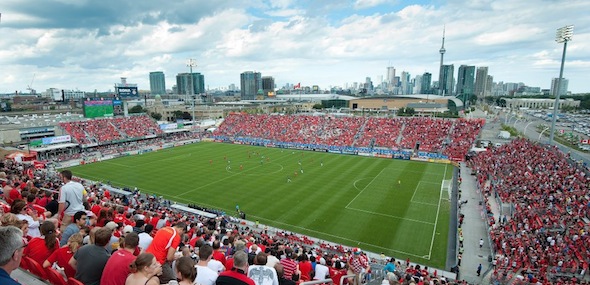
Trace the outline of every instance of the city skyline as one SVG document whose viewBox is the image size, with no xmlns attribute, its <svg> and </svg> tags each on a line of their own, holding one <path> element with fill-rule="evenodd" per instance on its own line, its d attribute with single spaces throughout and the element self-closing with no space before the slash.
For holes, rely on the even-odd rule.
<svg viewBox="0 0 590 285">
<path fill-rule="evenodd" d="M 42 2 L 7 0 L 0 5 L 0 33 L 8 36 L 0 37 L 0 93 L 26 92 L 29 86 L 39 92 L 52 88 L 107 91 L 123 76 L 143 90 L 150 90 L 149 72 L 164 71 L 167 89 L 174 85 L 176 74 L 189 72 L 186 60 L 193 57 L 197 62 L 194 72 L 206 75 L 205 88 L 225 87 L 240 83 L 240 74 L 250 69 L 274 78 L 277 87 L 290 83 L 308 86 L 319 85 L 322 89 L 365 81 L 366 76 L 376 80 L 387 76 L 387 67 L 393 66 L 400 75 L 404 70 L 414 78 L 427 72 L 438 80 L 442 32 L 445 28 L 444 65 L 486 67 L 496 82 L 523 82 L 527 85 L 550 90 L 552 78 L 558 77 L 562 46 L 554 41 L 556 29 L 569 24 L 575 25 L 573 40 L 568 45 L 564 76 L 569 82 L 569 91 L 575 93 L 590 92 L 590 88 L 585 84 L 585 76 L 590 69 L 590 19 L 584 16 L 590 11 L 590 3 L 586 1 L 504 1 L 423 1 L 358 0 L 354 1 L 251 1 L 240 3 L 233 1 L 186 1 L 182 3 L 155 1 L 144 3 L 110 1 L 90 2 L 46 1 Z"/>
</svg>

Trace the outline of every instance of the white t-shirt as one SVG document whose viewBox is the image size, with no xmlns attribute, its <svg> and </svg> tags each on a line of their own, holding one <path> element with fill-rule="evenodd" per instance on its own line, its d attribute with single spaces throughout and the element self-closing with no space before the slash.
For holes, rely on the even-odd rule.
<svg viewBox="0 0 590 285">
<path fill-rule="evenodd" d="M 278 278 L 277 274 L 275 269 L 264 265 L 252 265 L 248 267 L 248 276 L 258 285 L 279 285 Z"/>
<path fill-rule="evenodd" d="M 268 255 L 270 256 L 267 256 L 267 261 L 266 266 L 275 268 L 274 267 L 275 265 L 281 261 L 276 257 L 272 255 Z"/>
<path fill-rule="evenodd" d="M 153 241 L 153 237 L 152 237 L 147 233 L 143 232 L 138 235 L 139 239 L 139 243 L 138 246 L 140 247 L 142 254 L 147 249 L 152 242 Z"/>
<path fill-rule="evenodd" d="M 328 278 L 330 278 L 329 273 L 329 268 L 326 266 L 318 263 L 315 267 L 315 275 L 313 279 L 316 280 L 322 280 Z M 325 276 L 328 275 L 328 277 Z"/>
<path fill-rule="evenodd" d="M 217 272 L 205 266 L 196 265 L 197 272 L 197 276 L 194 282 L 196 282 L 203 285 L 214 285 L 218 276 Z"/>
<path fill-rule="evenodd" d="M 218 273 L 223 272 L 225 269 L 224 265 L 219 261 L 214 259 L 211 259 L 208 263 L 207 267 L 208 267 Z"/>
<path fill-rule="evenodd" d="M 40 228 L 39 230 L 40 225 L 40 221 L 34 221 L 34 220 L 31 216 L 22 214 L 18 214 L 16 215 L 19 220 L 26 220 L 28 223 L 28 235 L 32 237 L 41 237 Z"/>
<path fill-rule="evenodd" d="M 82 184 L 73 181 L 69 181 L 69 182 L 62 186 L 59 197 L 59 203 L 65 203 L 65 208 L 64 213 L 68 215 L 73 216 L 76 212 L 80 211 L 84 211 L 83 200 L 83 196 L 84 188 Z"/>
</svg>

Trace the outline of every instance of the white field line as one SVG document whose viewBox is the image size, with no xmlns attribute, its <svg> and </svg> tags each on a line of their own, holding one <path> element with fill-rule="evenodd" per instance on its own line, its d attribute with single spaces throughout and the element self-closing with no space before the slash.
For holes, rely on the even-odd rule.
<svg viewBox="0 0 590 285">
<path fill-rule="evenodd" d="M 265 220 L 270 221 L 274 223 L 290 226 L 290 227 L 302 229 L 311 232 L 340 239 L 356 243 L 359 245 L 366 245 L 385 250 L 387 250 L 407 255 L 419 258 L 424 258 L 424 255 L 418 255 L 406 252 L 380 246 L 364 242 L 343 237 L 326 233 L 319 231 L 314 230 L 303 227 L 290 224 L 281 222 L 279 221 L 266 219 L 262 217 L 259 217 L 252 215 L 252 217 L 256 217 L 260 220 Z"/>
<path fill-rule="evenodd" d="M 430 248 L 429 250 L 428 257 L 427 259 L 430 260 L 434 242 L 436 234 L 438 218 L 439 218 L 440 208 L 441 203 L 444 184 L 444 181 L 446 177 L 447 167 L 445 164 L 445 168 L 444 172 L 445 174 L 442 181 L 441 182 L 441 188 L 439 194 L 439 199 L 436 216 L 433 231 Z"/>
<path fill-rule="evenodd" d="M 347 208 L 356 200 L 357 196 L 358 197 L 367 189 L 369 185 L 370 185 L 374 182 L 376 178 L 380 176 L 381 174 L 386 168 L 383 168 L 366 186 L 344 207 Z"/>
</svg>

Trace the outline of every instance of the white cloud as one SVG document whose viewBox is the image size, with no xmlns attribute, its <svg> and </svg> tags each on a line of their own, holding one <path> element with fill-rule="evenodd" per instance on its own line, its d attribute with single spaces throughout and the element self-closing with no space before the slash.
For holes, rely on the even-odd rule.
<svg viewBox="0 0 590 285">
<path fill-rule="evenodd" d="M 395 0 L 356 0 L 353 6 L 354 6 L 355 9 L 364 9 L 373 7 L 384 4 L 392 4 L 398 2 Z"/>
<path fill-rule="evenodd" d="M 562 46 L 554 42 L 555 29 L 574 20 L 576 27 L 573 41 L 569 43 L 565 73 L 570 82 L 570 90 L 577 92 L 589 91 L 584 83 L 590 61 L 590 33 L 586 28 L 590 23 L 584 12 L 590 11 L 590 2 L 579 0 L 566 1 L 450 0 L 439 6 L 380 0 L 361 0 L 344 3 L 333 0 L 316 0 L 312 4 L 330 8 L 319 13 L 316 6 L 306 6 L 297 1 L 259 1 L 248 2 L 249 6 L 215 10 L 196 0 L 200 16 L 193 19 L 187 11 L 146 8 L 135 16 L 142 21 L 128 23 L 119 19 L 114 23 L 106 26 L 69 28 L 65 24 L 45 27 L 39 22 L 48 21 L 23 12 L 12 14 L 3 12 L 0 33 L 14 36 L 0 38 L 0 63 L 3 67 L 0 75 L 0 93 L 24 90 L 33 73 L 37 74 L 36 85 L 41 90 L 54 87 L 106 90 L 121 76 L 126 75 L 129 81 L 139 83 L 141 89 L 147 89 L 149 71 L 164 70 L 170 87 L 176 73 L 188 71 L 185 62 L 187 58 L 197 58 L 197 70 L 205 75 L 206 85 L 213 87 L 239 83 L 239 73 L 248 70 L 256 70 L 275 77 L 278 86 L 288 82 L 301 82 L 309 85 L 318 84 L 322 88 L 354 81 L 361 82 L 369 75 L 376 81 L 376 75 L 384 74 L 386 66 L 391 63 L 399 71 L 409 71 L 413 77 L 428 71 L 437 79 L 442 29 L 446 24 L 445 63 L 488 66 L 496 81 L 523 82 L 529 85 L 548 88 L 551 78 L 557 76 Z M 162 15 L 176 15 L 187 15 L 185 20 L 168 20 Z M 379 6 L 379 11 L 366 16 L 362 10 Z M 88 7 L 82 2 L 77 2 L 78 7 Z M 14 6 L 18 2 L 6 0 Z"/>
</svg>

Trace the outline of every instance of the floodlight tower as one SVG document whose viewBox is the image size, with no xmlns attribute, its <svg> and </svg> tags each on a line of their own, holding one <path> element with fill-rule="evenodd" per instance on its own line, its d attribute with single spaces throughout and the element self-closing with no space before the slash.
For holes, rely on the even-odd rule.
<svg viewBox="0 0 590 285">
<path fill-rule="evenodd" d="M 190 91 L 187 97 L 191 98 L 193 102 L 192 111 L 192 115 L 193 127 L 194 129 L 195 119 L 195 102 L 196 98 L 194 92 L 194 86 L 193 71 L 193 67 L 197 67 L 196 59 L 189 58 L 187 63 L 187 67 L 189 67 L 190 73 Z"/>
<path fill-rule="evenodd" d="M 563 49 L 561 62 L 560 73 L 557 84 L 556 92 L 555 97 L 554 109 L 552 119 L 549 143 L 552 144 L 554 137 L 555 127 L 557 116 L 561 90 L 561 83 L 563 75 L 564 65 L 566 53 L 567 45 L 568 41 L 572 41 L 574 25 L 569 25 L 557 29 L 556 35 L 556 39 L 555 39 L 557 43 L 563 43 Z"/>
</svg>

